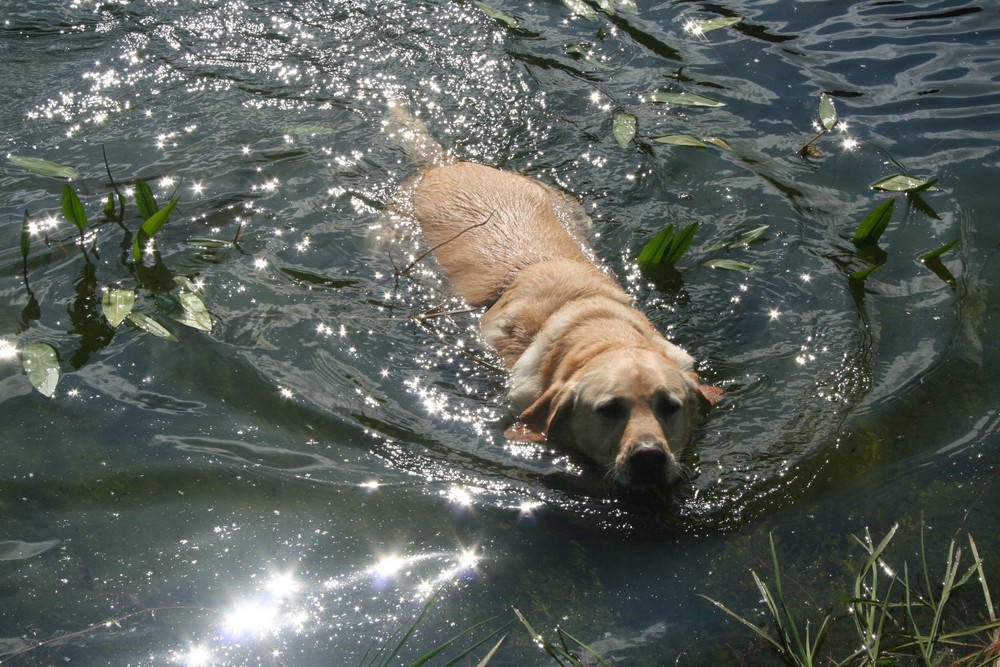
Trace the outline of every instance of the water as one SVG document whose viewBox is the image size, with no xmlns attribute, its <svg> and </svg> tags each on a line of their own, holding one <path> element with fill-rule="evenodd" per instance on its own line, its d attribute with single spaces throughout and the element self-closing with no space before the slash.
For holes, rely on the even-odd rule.
<svg viewBox="0 0 1000 667">
<path fill-rule="evenodd" d="M 773 534 L 786 570 L 819 609 L 850 593 L 861 552 L 850 536 L 882 535 L 898 522 L 896 564 L 918 552 L 922 528 L 930 562 L 941 563 L 950 538 L 972 532 L 995 583 L 998 426 L 995 336 L 1000 237 L 995 226 L 1000 49 L 992 9 L 969 2 L 660 4 L 587 21 L 557 2 L 492 4 L 518 21 L 513 29 L 489 18 L 471 2 L 149 2 L 138 3 L 22 3 L 6 12 L 0 49 L 5 81 L 0 127 L 8 155 L 35 156 L 79 169 L 74 186 L 94 222 L 110 189 L 101 150 L 118 184 L 147 179 L 161 204 L 175 192 L 181 203 L 156 240 L 164 262 L 158 272 L 134 272 L 116 223 L 102 222 L 88 239 L 88 261 L 59 210 L 63 183 L 6 163 L 0 179 L 0 328 L 5 350 L 43 341 L 58 350 L 62 375 L 53 399 L 35 392 L 12 354 L 0 362 L 0 409 L 4 426 L 0 511 L 0 662 L 15 664 L 356 664 L 413 620 L 435 590 L 443 590 L 402 653 L 410 660 L 481 620 L 497 628 L 519 609 L 550 639 L 557 624 L 625 664 L 736 664 L 751 642 L 748 634 L 697 595 L 707 594 L 753 616 L 761 610 L 749 569 L 770 575 L 768 535 Z M 379 214 L 411 167 L 380 131 L 386 98 L 405 98 L 459 156 L 532 174 L 579 197 L 594 220 L 593 245 L 657 325 L 702 360 L 701 375 L 729 392 L 700 428 L 694 483 L 672 506 L 636 506 L 566 488 L 576 463 L 556 452 L 508 443 L 504 377 L 485 363 L 473 316 L 413 319 L 433 306 L 457 307 L 427 261 L 407 280 L 392 275 L 421 249 L 378 242 Z M 897 172 L 940 182 L 922 197 L 936 218 L 901 197 L 881 244 L 886 263 L 861 283 L 848 277 L 868 265 L 849 239 L 861 217 L 889 195 L 870 190 L 871 183 Z M 700 225 L 677 287 L 655 290 L 633 265 L 641 245 L 670 222 Z M 100 319 L 93 289 L 138 288 L 137 310 L 162 320 L 180 341 L 169 343 L 125 324 L 113 332 Z M 173 275 L 197 280 L 215 326 L 209 334 L 168 319 Z M 847 126 L 815 141 L 822 154 L 804 160 L 795 152 L 817 133 L 819 93 L 829 92 Z M 549 664 L 517 622 L 494 664 Z M 656 91 L 694 92 L 726 103 L 717 109 L 644 102 Z M 26 269 L 38 312 L 31 312 L 17 239 L 25 209 L 37 226 Z M 684 22 L 721 13 L 744 17 L 741 25 L 698 36 L 685 32 Z M 722 137 L 732 148 L 693 149 L 652 142 L 667 133 Z M 623 150 L 610 134 L 618 110 L 638 116 L 638 138 Z M 917 258 L 957 237 L 960 244 L 941 258 L 955 288 Z M 759 243 L 726 251 L 710 248 L 767 224 Z M 751 263 L 750 272 L 710 269 L 702 262 L 720 257 Z M 238 247 L 203 248 L 188 239 L 237 237 Z M 126 224 L 140 224 L 131 202 Z"/>
</svg>

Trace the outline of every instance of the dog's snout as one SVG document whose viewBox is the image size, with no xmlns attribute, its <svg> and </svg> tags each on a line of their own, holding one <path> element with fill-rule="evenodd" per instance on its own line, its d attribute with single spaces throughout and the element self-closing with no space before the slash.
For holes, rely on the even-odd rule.
<svg viewBox="0 0 1000 667">
<path fill-rule="evenodd" d="M 642 443 L 633 447 L 628 456 L 627 462 L 633 484 L 641 485 L 662 484 L 667 477 L 667 471 L 670 464 L 670 458 L 667 451 L 662 445 L 651 443 Z"/>
</svg>

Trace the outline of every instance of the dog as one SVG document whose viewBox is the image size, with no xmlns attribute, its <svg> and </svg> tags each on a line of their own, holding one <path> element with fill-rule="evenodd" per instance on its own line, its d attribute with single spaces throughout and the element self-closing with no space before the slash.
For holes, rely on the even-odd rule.
<svg viewBox="0 0 1000 667">
<path fill-rule="evenodd" d="M 481 322 L 482 333 L 510 371 L 510 398 L 519 415 L 519 422 L 507 432 L 509 438 L 551 443 L 582 455 L 600 466 L 612 488 L 669 488 L 685 477 L 683 461 L 703 406 L 716 405 L 725 393 L 721 388 L 702 384 L 694 370 L 695 361 L 689 354 L 660 335 L 621 286 L 596 261 L 579 228 L 580 220 L 590 221 L 576 200 L 529 177 L 453 158 L 431 137 L 425 125 L 399 104 L 391 104 L 386 128 L 419 168 L 397 191 L 398 210 L 415 220 L 449 282 L 472 307 L 485 309 Z"/>
</svg>

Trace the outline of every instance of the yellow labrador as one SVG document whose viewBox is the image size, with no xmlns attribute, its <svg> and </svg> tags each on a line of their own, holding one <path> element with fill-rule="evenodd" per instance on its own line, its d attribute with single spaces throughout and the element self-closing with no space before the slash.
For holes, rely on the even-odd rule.
<svg viewBox="0 0 1000 667">
<path fill-rule="evenodd" d="M 591 257 L 588 246 L 573 233 L 572 219 L 587 218 L 574 200 L 532 179 L 477 164 L 453 161 L 429 135 L 424 125 L 398 105 L 390 109 L 390 131 L 422 169 L 401 188 L 400 199 L 417 223 L 443 270 L 460 295 L 473 306 L 487 308 L 481 322 L 484 335 L 510 368 L 510 396 L 520 415 L 520 424 L 507 433 L 514 438 L 548 441 L 587 456 L 607 470 L 610 483 L 622 487 L 668 486 L 681 479 L 683 468 L 679 460 L 690 443 L 701 403 L 714 404 L 723 396 L 723 389 L 702 385 L 693 370 L 694 358 L 659 334 L 644 315 L 634 308 L 630 296 Z"/>
</svg>

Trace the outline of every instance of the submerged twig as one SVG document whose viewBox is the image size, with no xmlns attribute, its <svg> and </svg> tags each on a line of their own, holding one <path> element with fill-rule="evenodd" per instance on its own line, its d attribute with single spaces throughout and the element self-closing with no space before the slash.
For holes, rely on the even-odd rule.
<svg viewBox="0 0 1000 667">
<path fill-rule="evenodd" d="M 426 257 L 445 245 L 454 241 L 464 234 L 472 230 L 483 226 L 490 222 L 495 212 L 491 212 L 489 216 L 484 221 L 473 224 L 461 230 L 453 236 L 439 243 L 422 253 L 409 264 L 401 270 L 394 268 L 397 277 L 408 275 L 415 265 Z"/>
</svg>

